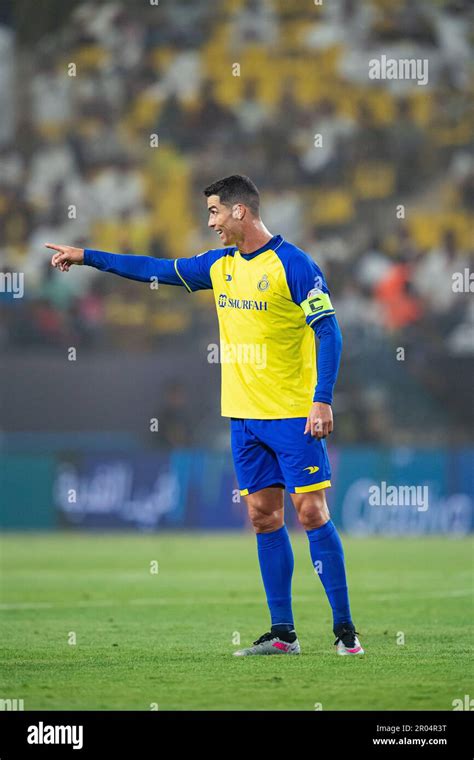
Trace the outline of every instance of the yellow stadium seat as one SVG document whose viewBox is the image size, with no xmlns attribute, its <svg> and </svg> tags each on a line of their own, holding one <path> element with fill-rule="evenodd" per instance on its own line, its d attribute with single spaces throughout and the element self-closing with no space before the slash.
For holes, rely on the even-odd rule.
<svg viewBox="0 0 474 760">
<path fill-rule="evenodd" d="M 149 59 L 152 65 L 158 70 L 165 70 L 171 63 L 176 54 L 175 50 L 171 47 L 162 46 L 158 46 L 152 50 L 149 55 Z"/>
<path fill-rule="evenodd" d="M 472 138 L 472 124 L 470 124 L 468 119 L 464 120 L 457 123 L 457 124 L 446 126 L 433 126 L 431 132 L 435 144 L 441 147 L 462 146 L 468 144 Z"/>
<path fill-rule="evenodd" d="M 312 223 L 323 226 L 343 224 L 347 224 L 354 218 L 355 210 L 352 195 L 343 188 L 326 190 L 323 192 L 316 192 L 310 195 L 308 211 L 309 218 Z"/>
<path fill-rule="evenodd" d="M 426 127 L 429 123 L 432 117 L 433 105 L 433 98 L 431 94 L 422 92 L 416 92 L 410 95 L 409 100 L 412 115 L 415 122 L 421 127 Z"/>
<path fill-rule="evenodd" d="M 241 101 L 243 93 L 243 89 L 244 85 L 243 76 L 235 77 L 232 74 L 231 63 L 225 69 L 221 69 L 219 79 L 215 81 L 215 85 L 214 94 L 219 103 L 229 107 Z"/>
<path fill-rule="evenodd" d="M 318 53 L 318 69 L 319 75 L 324 75 L 325 77 L 336 76 L 338 71 L 339 62 L 344 50 L 343 46 L 339 45 L 333 45 L 323 50 Z"/>
<path fill-rule="evenodd" d="M 183 310 L 165 310 L 161 309 L 151 313 L 148 320 L 148 324 L 154 333 L 163 334 L 171 334 L 184 332 L 191 326 L 191 315 Z"/>
<path fill-rule="evenodd" d="M 61 122 L 57 121 L 51 122 L 40 122 L 36 127 L 38 134 L 48 140 L 57 140 L 67 134 L 69 122 L 65 121 Z"/>
<path fill-rule="evenodd" d="M 274 5 L 280 19 L 285 20 L 284 24 L 285 28 L 287 24 L 286 18 L 291 17 L 305 15 L 310 19 L 315 17 L 321 7 L 316 5 L 310 0 L 291 0 L 291 3 L 286 0 L 275 0 Z"/>
<path fill-rule="evenodd" d="M 413 214 L 413 215 L 408 221 L 408 226 L 410 233 L 419 247 L 424 248 L 431 248 L 439 245 L 444 232 L 448 229 L 453 229 L 456 233 L 459 245 L 463 248 L 468 249 L 472 248 L 473 231 L 474 233 L 473 225 L 469 215 L 463 212 L 432 213 L 420 213 Z"/>
<path fill-rule="evenodd" d="M 396 113 L 395 102 L 393 97 L 389 91 L 385 88 L 377 87 L 378 88 L 365 90 L 363 96 L 363 100 L 370 109 L 375 123 L 379 125 L 390 125 L 394 121 Z"/>
<path fill-rule="evenodd" d="M 157 121 L 159 113 L 162 107 L 162 103 L 151 97 L 141 93 L 130 106 L 125 119 L 125 124 L 127 128 L 134 132 L 153 127 Z"/>
<path fill-rule="evenodd" d="M 356 198 L 360 200 L 370 200 L 383 199 L 390 196 L 394 192 L 395 186 L 395 169 L 393 165 L 386 163 L 371 163 L 367 162 L 358 165 L 355 169 L 353 179 L 353 187 Z"/>
<path fill-rule="evenodd" d="M 106 323 L 110 325 L 129 327 L 141 327 L 146 324 L 148 307 L 146 303 L 142 300 L 132 301 L 134 302 L 127 301 L 118 295 L 113 294 L 105 297 L 104 308 L 104 315 Z"/>
<path fill-rule="evenodd" d="M 109 56 L 107 50 L 99 45 L 95 44 L 77 46 L 71 53 L 68 59 L 63 57 L 62 62 L 61 70 L 64 70 L 71 61 L 76 64 L 78 75 L 81 71 L 97 69 L 105 63 Z"/>
</svg>

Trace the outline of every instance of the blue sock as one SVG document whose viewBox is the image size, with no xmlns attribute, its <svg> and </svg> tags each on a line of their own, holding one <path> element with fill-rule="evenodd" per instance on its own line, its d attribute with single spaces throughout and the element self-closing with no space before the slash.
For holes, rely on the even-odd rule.
<svg viewBox="0 0 474 760">
<path fill-rule="evenodd" d="M 314 567 L 322 582 L 332 609 L 334 625 L 344 622 L 352 622 L 349 603 L 348 590 L 346 579 L 343 548 L 341 540 L 333 522 L 329 520 L 326 524 L 318 528 L 306 531 L 309 540 L 311 557 Z"/>
<path fill-rule="evenodd" d="M 257 547 L 261 573 L 271 617 L 272 627 L 278 626 L 283 630 L 292 630 L 294 625 L 291 602 L 291 584 L 294 565 L 294 557 L 286 524 L 277 530 L 269 533 L 257 533 Z"/>
</svg>

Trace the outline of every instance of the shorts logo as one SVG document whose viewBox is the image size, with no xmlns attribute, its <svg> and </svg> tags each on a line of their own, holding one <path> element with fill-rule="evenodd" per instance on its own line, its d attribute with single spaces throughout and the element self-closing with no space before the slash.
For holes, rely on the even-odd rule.
<svg viewBox="0 0 474 760">
<path fill-rule="evenodd" d="M 230 274 L 225 274 L 225 281 L 232 281 L 232 275 Z"/>
<path fill-rule="evenodd" d="M 258 283 L 257 286 L 260 291 L 264 291 L 268 289 L 270 283 L 269 282 L 268 277 L 265 273 Z"/>
<path fill-rule="evenodd" d="M 317 472 L 320 468 L 317 466 L 311 466 L 304 468 L 304 470 L 308 470 L 309 472 L 309 474 L 313 474 Z"/>
</svg>

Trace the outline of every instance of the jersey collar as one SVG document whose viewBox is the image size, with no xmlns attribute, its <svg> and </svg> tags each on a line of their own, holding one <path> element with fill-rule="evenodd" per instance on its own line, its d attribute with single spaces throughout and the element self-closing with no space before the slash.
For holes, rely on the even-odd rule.
<svg viewBox="0 0 474 760">
<path fill-rule="evenodd" d="M 260 248 L 253 252 L 249 253 L 242 253 L 237 249 L 241 257 L 245 259 L 245 260 L 249 260 L 261 253 L 267 250 L 273 250 L 280 244 L 283 239 L 281 235 L 277 234 L 278 235 L 273 236 L 269 241 Z"/>
</svg>

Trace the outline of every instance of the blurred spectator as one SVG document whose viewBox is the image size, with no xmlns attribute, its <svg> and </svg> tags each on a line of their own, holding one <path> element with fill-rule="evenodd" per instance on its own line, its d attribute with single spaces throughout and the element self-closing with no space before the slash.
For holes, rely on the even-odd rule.
<svg viewBox="0 0 474 760">
<path fill-rule="evenodd" d="M 184 42 L 176 46 L 176 52 L 165 71 L 162 78 L 159 88 L 161 96 L 170 96 L 175 95 L 179 102 L 193 101 L 198 97 L 201 89 L 202 81 L 202 74 L 201 59 L 198 51 L 188 48 Z"/>
<path fill-rule="evenodd" d="M 347 161 L 347 146 L 348 140 L 355 130 L 355 125 L 352 120 L 337 113 L 334 103 L 329 99 L 323 99 L 319 105 L 318 115 L 311 128 L 308 141 L 308 147 L 301 155 L 300 162 L 304 171 L 315 179 L 321 180 L 321 173 L 325 172 L 324 176 L 332 183 L 336 179 L 342 179 L 341 172 L 343 167 Z M 315 135 L 321 135 L 321 144 L 314 146 Z"/>
<path fill-rule="evenodd" d="M 375 237 L 357 263 L 357 271 L 356 275 L 360 283 L 364 286 L 370 289 L 374 288 L 377 283 L 384 278 L 390 268 L 390 262 L 386 256 L 381 251 L 380 241 Z"/>
<path fill-rule="evenodd" d="M 124 156 L 121 160 L 102 168 L 96 175 L 94 179 L 90 184 L 90 189 L 97 216 L 101 218 L 115 218 L 125 213 L 136 214 L 144 212 L 144 189 L 142 175 Z"/>
<path fill-rule="evenodd" d="M 256 80 L 252 79 L 245 83 L 243 96 L 241 102 L 235 105 L 234 110 L 240 130 L 243 136 L 253 135 L 260 130 L 265 129 L 268 124 L 270 117 L 270 110 L 268 106 L 262 102 L 258 95 Z"/>
<path fill-rule="evenodd" d="M 72 78 L 66 75 L 64 69 L 56 68 L 54 61 L 50 60 L 42 63 L 34 74 L 31 80 L 31 104 L 32 114 L 35 124 L 39 127 L 52 124 L 56 125 L 70 121 L 72 117 L 72 105 L 71 100 Z"/>
<path fill-rule="evenodd" d="M 273 4 L 268 0 L 246 0 L 241 9 L 237 12 L 233 21 L 232 30 L 232 43 L 237 49 L 246 45 L 258 43 L 269 46 L 277 44 L 278 38 L 278 21 Z"/>
<path fill-rule="evenodd" d="M 61 182 L 66 182 L 75 177 L 77 169 L 73 149 L 58 135 L 47 138 L 43 138 L 37 147 L 30 163 L 28 179 L 26 185 L 26 195 L 28 199 L 40 207 L 46 205 L 52 197 L 54 186 Z"/>
<path fill-rule="evenodd" d="M 468 266 L 468 260 L 464 253 L 459 250 L 454 230 L 448 229 L 444 234 L 441 246 L 427 252 L 420 259 L 414 270 L 413 281 L 417 291 L 423 298 L 434 315 L 445 316 L 461 299 L 463 295 L 455 291 L 453 276 L 457 273 L 462 274 Z"/>
<path fill-rule="evenodd" d="M 357 104 L 357 124 L 351 146 L 352 159 L 354 163 L 386 159 L 389 154 L 390 146 L 390 137 L 389 132 L 376 122 L 372 109 L 368 102 L 361 101 Z"/>
<path fill-rule="evenodd" d="M 391 331 L 399 331 L 420 319 L 422 315 L 422 306 L 420 300 L 411 291 L 410 287 L 411 265 L 407 263 L 401 262 L 393 265 L 375 288 L 374 294 L 381 307 L 384 324 Z"/>
<path fill-rule="evenodd" d="M 205 134 L 210 143 L 217 140 L 220 145 L 226 144 L 230 145 L 235 138 L 235 133 L 237 125 L 237 120 L 232 110 L 220 102 L 216 94 L 214 85 L 210 80 L 203 86 L 204 92 L 192 121 L 192 127 L 196 130 L 195 135 L 200 135 Z"/>
<path fill-rule="evenodd" d="M 408 192 L 415 188 L 423 171 L 425 164 L 424 137 L 422 131 L 413 119 L 409 100 L 403 96 L 397 103 L 397 111 L 394 122 L 389 131 L 389 138 L 388 145 L 391 157 L 397 171 L 397 191 L 401 193 Z"/>
</svg>

